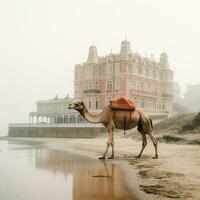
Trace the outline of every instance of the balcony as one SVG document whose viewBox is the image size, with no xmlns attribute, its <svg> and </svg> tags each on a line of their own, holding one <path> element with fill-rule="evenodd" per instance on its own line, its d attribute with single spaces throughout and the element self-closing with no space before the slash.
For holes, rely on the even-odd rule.
<svg viewBox="0 0 200 200">
<path fill-rule="evenodd" d="M 173 97 L 173 95 L 171 94 L 161 94 L 162 97 Z"/>
<path fill-rule="evenodd" d="M 139 90 L 131 89 L 130 90 L 130 94 L 134 94 L 138 95 L 147 96 L 158 97 L 159 95 L 160 94 L 152 92 Z"/>
<path fill-rule="evenodd" d="M 106 90 L 106 93 L 112 93 L 112 90 Z"/>
<path fill-rule="evenodd" d="M 84 94 L 99 94 L 100 92 L 100 90 L 96 89 L 87 89 L 89 90 L 84 90 Z"/>
</svg>

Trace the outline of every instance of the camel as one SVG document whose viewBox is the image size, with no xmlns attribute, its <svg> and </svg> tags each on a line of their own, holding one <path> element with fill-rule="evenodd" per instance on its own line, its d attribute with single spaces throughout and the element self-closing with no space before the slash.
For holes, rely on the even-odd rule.
<svg viewBox="0 0 200 200">
<path fill-rule="evenodd" d="M 68 109 L 73 109 L 79 112 L 88 122 L 95 123 L 100 123 L 104 125 L 107 129 L 108 131 L 108 139 L 106 149 L 102 156 L 98 158 L 101 159 L 105 159 L 107 153 L 110 146 L 111 144 L 112 149 L 112 153 L 110 157 L 107 158 L 110 159 L 114 159 L 114 141 L 113 132 L 115 128 L 123 130 L 127 130 L 135 128 L 137 125 L 137 130 L 141 133 L 142 139 L 142 147 L 140 152 L 136 158 L 140 158 L 147 144 L 146 134 L 147 136 L 148 134 L 153 143 L 155 150 L 155 156 L 152 158 L 158 158 L 157 147 L 157 142 L 153 134 L 153 126 L 151 118 L 148 117 L 143 111 L 136 108 L 134 111 L 120 110 L 115 110 L 111 109 L 110 105 L 104 107 L 104 108 L 99 114 L 95 114 L 95 115 L 89 112 L 86 106 L 82 101 L 79 101 L 71 104 L 69 104 Z M 124 120 L 126 116 L 129 116 L 129 119 L 127 123 L 123 123 L 126 121 Z M 123 125 L 126 124 L 126 126 Z"/>
</svg>

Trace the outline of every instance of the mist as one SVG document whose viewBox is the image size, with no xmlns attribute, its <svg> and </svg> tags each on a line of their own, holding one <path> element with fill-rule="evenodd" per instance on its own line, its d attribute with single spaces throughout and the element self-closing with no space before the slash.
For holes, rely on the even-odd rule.
<svg viewBox="0 0 200 200">
<path fill-rule="evenodd" d="M 36 110 L 36 101 L 53 98 L 56 94 L 60 97 L 65 97 L 68 93 L 72 98 L 73 94 L 73 90 L 74 65 L 86 61 L 88 52 L 88 48 L 93 42 L 97 47 L 99 56 L 106 55 L 112 50 L 113 53 L 118 53 L 120 48 L 120 42 L 126 38 L 131 42 L 133 52 L 137 52 L 148 57 L 153 53 L 157 61 L 164 50 L 168 55 L 170 64 L 170 68 L 174 71 L 174 77 L 175 81 L 179 82 L 183 92 L 186 84 L 199 84 L 200 64 L 199 56 L 200 48 L 200 29 L 199 22 L 200 16 L 199 9 L 200 3 L 196 0 L 186 1 L 188 0 L 150 0 L 152 1 L 140 0 L 111 1 L 103 0 L 99 1 L 95 0 L 60 0 L 56 1 L 50 0 L 9 0 L 7 1 L 0 1 L 0 106 L 0 135 L 7 135 L 8 123 L 19 122 L 28 122 L 28 118 L 29 112 Z"/>
</svg>

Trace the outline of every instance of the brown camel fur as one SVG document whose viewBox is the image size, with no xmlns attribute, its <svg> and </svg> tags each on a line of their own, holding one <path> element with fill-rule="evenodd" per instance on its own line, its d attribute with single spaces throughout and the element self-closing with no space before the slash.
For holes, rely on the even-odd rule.
<svg viewBox="0 0 200 200">
<path fill-rule="evenodd" d="M 142 153 L 146 146 L 147 145 L 146 134 L 149 135 L 149 136 L 153 143 L 155 148 L 155 156 L 152 158 L 158 158 L 157 147 L 157 142 L 154 136 L 153 135 L 153 129 L 152 120 L 142 111 L 138 109 L 133 110 L 135 111 L 119 110 L 112 110 L 109 105 L 104 108 L 100 113 L 95 115 L 90 113 L 87 108 L 83 102 L 76 102 L 71 104 L 67 107 L 70 109 L 74 109 L 80 113 L 88 122 L 95 123 L 101 123 L 107 128 L 108 132 L 108 137 L 107 146 L 105 152 L 104 152 L 102 157 L 98 158 L 101 159 L 105 159 L 108 150 L 110 145 L 112 146 L 112 153 L 110 157 L 107 158 L 112 159 L 114 159 L 114 143 L 113 132 L 115 128 L 124 130 L 124 129 L 128 130 L 133 128 L 137 126 L 137 130 L 141 133 L 142 137 L 142 148 L 137 158 L 141 157 Z M 125 122 L 125 121 L 128 117 L 128 121 Z"/>
</svg>

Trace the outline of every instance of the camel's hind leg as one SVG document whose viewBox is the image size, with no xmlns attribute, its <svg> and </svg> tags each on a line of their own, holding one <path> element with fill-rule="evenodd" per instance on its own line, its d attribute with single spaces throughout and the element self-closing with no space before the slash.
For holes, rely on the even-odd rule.
<svg viewBox="0 0 200 200">
<path fill-rule="evenodd" d="M 148 134 L 153 143 L 155 150 L 155 156 L 152 158 L 157 159 L 158 158 L 157 145 L 157 141 L 153 134 L 153 132 L 149 132 Z"/>
<path fill-rule="evenodd" d="M 138 156 L 136 156 L 136 158 L 140 158 L 147 144 L 147 142 L 146 135 L 144 131 L 141 131 L 142 139 L 142 148 Z"/>
</svg>

